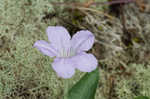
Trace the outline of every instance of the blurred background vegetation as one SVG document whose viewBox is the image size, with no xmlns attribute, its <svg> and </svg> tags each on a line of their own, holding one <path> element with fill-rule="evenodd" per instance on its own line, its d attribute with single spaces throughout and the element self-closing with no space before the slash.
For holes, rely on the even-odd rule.
<svg viewBox="0 0 150 99">
<path fill-rule="evenodd" d="M 71 35 L 82 29 L 87 29 L 94 33 L 96 37 L 95 43 L 93 47 L 90 51 L 96 56 L 99 61 L 100 80 L 95 99 L 133 99 L 133 97 L 141 95 L 148 96 L 150 97 L 150 37 L 150 0 L 143 0 L 139 3 L 117 4 L 112 6 L 105 4 L 87 4 L 88 0 L 0 0 L 0 70 L 0 99 L 62 99 L 63 93 L 63 79 L 57 77 L 55 73 L 51 68 L 51 64 L 52 60 L 48 57 L 43 55 L 38 51 L 32 47 L 35 41 L 40 40 L 47 40 L 47 37 L 45 31 L 48 26 L 60 25 L 66 27 L 69 31 Z M 85 74 L 77 71 L 75 76 L 71 79 L 70 84 L 70 88 L 77 80 Z M 95 0 L 95 2 L 109 2 L 106 0 Z"/>
</svg>

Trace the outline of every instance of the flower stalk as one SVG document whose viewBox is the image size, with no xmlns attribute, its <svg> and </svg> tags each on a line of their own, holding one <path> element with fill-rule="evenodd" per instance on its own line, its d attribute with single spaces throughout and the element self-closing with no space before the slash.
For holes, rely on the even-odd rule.
<svg viewBox="0 0 150 99">
<path fill-rule="evenodd" d="M 64 99 L 68 99 L 68 96 L 69 84 L 68 80 L 64 80 Z"/>
</svg>

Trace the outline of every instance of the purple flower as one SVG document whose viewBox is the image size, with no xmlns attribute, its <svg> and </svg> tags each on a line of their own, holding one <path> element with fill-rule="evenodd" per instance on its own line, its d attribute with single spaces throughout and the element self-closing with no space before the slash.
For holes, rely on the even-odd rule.
<svg viewBox="0 0 150 99">
<path fill-rule="evenodd" d="M 45 55 L 52 57 L 56 57 L 53 62 L 52 65 L 52 67 L 56 72 L 59 77 L 66 78 L 70 78 L 74 75 L 75 71 L 75 69 L 78 69 L 83 72 L 90 72 L 97 68 L 98 63 L 96 58 L 92 54 L 88 54 L 84 51 L 87 51 L 93 46 L 94 40 L 95 39 L 93 34 L 90 31 L 86 30 L 82 30 L 78 32 L 71 38 L 71 37 L 68 32 L 64 27 L 58 26 L 49 26 L 46 31 L 48 36 L 48 39 L 50 43 L 47 42 L 42 40 L 35 42 L 34 47 L 35 47 Z"/>
</svg>

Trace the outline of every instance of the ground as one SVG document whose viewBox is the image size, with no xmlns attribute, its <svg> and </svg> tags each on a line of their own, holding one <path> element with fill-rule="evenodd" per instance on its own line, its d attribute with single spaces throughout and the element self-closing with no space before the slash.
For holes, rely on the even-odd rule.
<svg viewBox="0 0 150 99">
<path fill-rule="evenodd" d="M 52 70 L 51 65 L 52 60 L 47 56 L 42 55 L 37 49 L 33 48 L 33 44 L 38 40 L 47 40 L 47 37 L 45 31 L 48 26 L 52 26 L 59 25 L 66 27 L 72 35 L 77 31 L 83 29 L 87 29 L 94 33 L 96 37 L 95 43 L 93 47 L 89 52 L 91 52 L 96 56 L 99 61 L 99 65 L 100 79 L 95 99 L 133 99 L 133 97 L 140 95 L 150 96 L 150 54 L 150 7 L 147 5 L 150 4 L 148 0 L 145 0 L 146 8 L 143 10 L 140 9 L 139 4 L 134 3 L 130 3 L 123 6 L 120 11 L 116 13 L 107 5 L 92 5 L 88 7 L 76 7 L 65 5 L 61 5 L 51 4 L 51 2 L 57 0 L 0 0 L 0 69 L 0 99 L 62 99 L 63 95 L 63 84 L 64 80 L 57 77 L 55 72 Z M 75 76 L 70 79 L 70 86 L 80 79 L 84 74 L 78 71 L 77 71 Z M 64 2 L 67 0 L 62 0 L 60 1 Z M 78 2 L 80 0 L 75 0 Z"/>
</svg>

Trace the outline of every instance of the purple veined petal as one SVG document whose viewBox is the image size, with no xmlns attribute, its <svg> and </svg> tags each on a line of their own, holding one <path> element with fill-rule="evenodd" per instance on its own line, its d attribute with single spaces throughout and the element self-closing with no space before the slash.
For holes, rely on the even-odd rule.
<svg viewBox="0 0 150 99">
<path fill-rule="evenodd" d="M 92 45 L 93 47 L 95 37 L 94 36 L 90 31 L 86 30 L 82 30 L 78 32 L 73 36 L 73 37 L 71 41 L 71 46 L 72 44 L 73 49 L 75 49 L 78 53 L 84 51 L 89 51 L 87 50 L 91 49 Z"/>
<path fill-rule="evenodd" d="M 52 62 L 52 67 L 56 72 L 59 77 L 66 78 L 64 79 L 70 78 L 74 75 L 75 71 L 75 67 L 72 65 L 74 65 L 72 61 L 70 60 L 72 59 L 66 58 L 55 58 L 53 64 Z"/>
<path fill-rule="evenodd" d="M 70 47 L 70 43 L 71 37 L 67 30 L 63 27 L 61 26 L 49 26 L 46 31 L 48 36 L 48 39 L 50 42 L 59 52 L 63 50 L 68 50 Z"/>
<path fill-rule="evenodd" d="M 36 41 L 33 46 L 34 47 L 35 47 L 45 55 L 52 57 L 57 56 L 58 56 L 58 52 L 54 49 L 55 48 L 50 45 L 50 44 L 43 40 L 38 40 L 40 41 Z"/>
<path fill-rule="evenodd" d="M 98 65 L 98 61 L 97 60 L 93 54 L 88 54 L 84 52 L 80 53 L 73 57 L 73 62 L 74 60 L 75 66 L 76 68 L 83 72 L 90 72 L 96 69 Z"/>
</svg>

